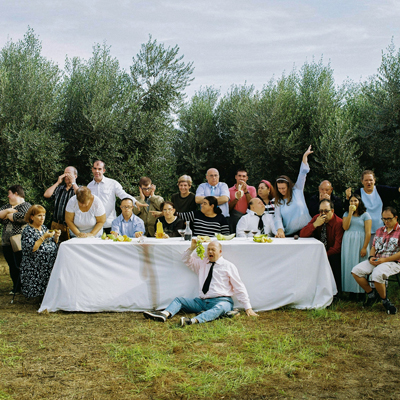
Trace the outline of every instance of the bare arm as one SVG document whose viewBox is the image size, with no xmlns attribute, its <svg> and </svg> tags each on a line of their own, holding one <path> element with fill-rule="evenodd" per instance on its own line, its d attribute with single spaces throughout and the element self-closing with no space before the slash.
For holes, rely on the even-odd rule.
<svg viewBox="0 0 400 400">
<path fill-rule="evenodd" d="M 106 221 L 106 214 L 103 214 L 103 215 L 96 217 L 96 224 L 90 233 L 94 236 L 100 231 Z"/>
<path fill-rule="evenodd" d="M 73 213 L 65 211 L 65 221 L 67 224 L 70 230 L 78 237 L 80 237 L 81 233 L 74 223 L 74 219 L 75 213 Z"/>
<path fill-rule="evenodd" d="M 363 246 L 360 253 L 361 257 L 365 257 L 367 252 L 367 247 L 369 243 L 371 236 L 371 234 L 372 220 L 367 220 L 364 222 L 365 232 L 365 238 Z"/>
<path fill-rule="evenodd" d="M 51 233 L 47 231 L 36 241 L 34 246 L 32 250 L 32 252 L 36 252 L 39 248 L 41 244 L 45 241 L 45 239 L 53 237 L 55 233 L 53 232 Z"/>
</svg>

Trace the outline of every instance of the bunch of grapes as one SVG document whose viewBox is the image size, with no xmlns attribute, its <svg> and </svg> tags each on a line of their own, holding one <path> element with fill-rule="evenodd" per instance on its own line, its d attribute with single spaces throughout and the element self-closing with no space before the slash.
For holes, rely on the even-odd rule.
<svg viewBox="0 0 400 400">
<path fill-rule="evenodd" d="M 201 260 L 203 260 L 205 251 L 204 247 L 201 241 L 197 241 L 196 250 L 196 252 L 198 256 Z"/>
</svg>

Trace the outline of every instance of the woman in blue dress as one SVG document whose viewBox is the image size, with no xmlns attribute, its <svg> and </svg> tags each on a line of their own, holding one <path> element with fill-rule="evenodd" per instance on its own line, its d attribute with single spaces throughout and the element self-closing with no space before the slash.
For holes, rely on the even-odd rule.
<svg viewBox="0 0 400 400">
<path fill-rule="evenodd" d="M 310 145 L 309 147 L 303 156 L 299 174 L 295 185 L 288 176 L 282 175 L 275 181 L 275 191 L 276 195 L 275 200 L 275 225 L 277 232 L 276 237 L 283 238 L 286 236 L 292 236 L 299 233 L 300 230 L 310 222 L 311 218 L 305 201 L 304 192 L 304 188 L 307 174 L 310 170 L 308 163 L 308 155 L 312 153 Z"/>
<path fill-rule="evenodd" d="M 344 233 L 342 242 L 341 253 L 342 287 L 343 292 L 356 293 L 364 293 L 364 291 L 357 283 L 351 275 L 351 271 L 355 265 L 368 259 L 369 251 L 369 244 L 371 233 L 372 220 L 370 215 L 366 210 L 366 208 L 361 198 L 358 194 L 352 194 L 349 203 L 349 211 L 344 213 L 343 218 L 343 225 Z"/>
</svg>

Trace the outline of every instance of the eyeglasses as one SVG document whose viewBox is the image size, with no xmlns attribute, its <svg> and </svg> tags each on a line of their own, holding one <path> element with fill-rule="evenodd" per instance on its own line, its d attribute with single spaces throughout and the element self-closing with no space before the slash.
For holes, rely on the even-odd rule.
<svg viewBox="0 0 400 400">
<path fill-rule="evenodd" d="M 333 210 L 319 210 L 320 214 L 327 214 Z"/>
<path fill-rule="evenodd" d="M 122 206 L 119 208 L 124 209 L 131 209 L 134 207 L 132 206 Z"/>
<path fill-rule="evenodd" d="M 396 217 L 394 217 L 389 218 L 381 218 L 384 223 L 387 222 L 391 221 L 393 218 L 394 218 Z"/>
</svg>

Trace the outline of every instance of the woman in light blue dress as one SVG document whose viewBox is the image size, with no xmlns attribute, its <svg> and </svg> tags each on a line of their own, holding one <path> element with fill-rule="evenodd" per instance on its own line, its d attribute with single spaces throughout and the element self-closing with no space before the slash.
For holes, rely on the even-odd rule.
<svg viewBox="0 0 400 400">
<path fill-rule="evenodd" d="M 351 271 L 355 265 L 368 259 L 370 249 L 369 244 L 371 233 L 372 220 L 361 198 L 358 194 L 352 194 L 350 198 L 349 212 L 345 212 L 343 216 L 343 225 L 344 233 L 342 242 L 341 253 L 342 287 L 343 292 L 358 293 L 364 293 L 364 291 L 357 283 L 351 275 Z"/>
<path fill-rule="evenodd" d="M 288 176 L 282 175 L 278 177 L 275 183 L 275 227 L 277 231 L 276 237 L 283 238 L 286 236 L 294 236 L 295 234 L 299 234 L 299 231 L 310 222 L 311 218 L 304 197 L 304 189 L 306 178 L 306 176 L 310 169 L 308 163 L 308 155 L 312 153 L 311 146 L 309 147 L 303 156 L 299 174 L 295 185 Z"/>
</svg>

